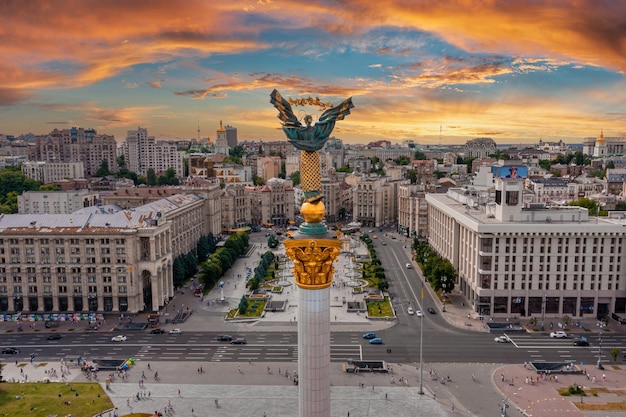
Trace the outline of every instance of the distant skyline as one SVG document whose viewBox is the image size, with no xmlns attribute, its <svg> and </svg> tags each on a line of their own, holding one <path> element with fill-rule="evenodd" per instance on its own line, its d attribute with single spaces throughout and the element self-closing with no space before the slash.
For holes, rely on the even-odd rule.
<svg viewBox="0 0 626 417">
<path fill-rule="evenodd" d="M 626 0 L 505 1 L 370 0 L 316 1 L 235 0 L 216 2 L 203 0 L 107 1 L 32 1 L 4 0 L 0 8 L 0 134 L 45 134 L 56 128 L 85 127 L 124 140 L 127 131 L 142 127 L 158 139 L 193 139 L 199 135 L 215 140 L 220 121 L 237 128 L 240 140 L 286 140 L 268 96 L 275 87 L 284 97 L 300 98 L 310 96 L 335 104 L 351 96 L 355 105 L 351 115 L 336 126 L 333 135 L 350 144 L 380 140 L 399 142 L 409 139 L 425 145 L 463 143 L 475 137 L 490 137 L 498 143 L 527 144 L 542 140 L 579 143 L 586 137 L 626 135 Z M 316 107 L 293 107 L 299 115 L 320 113 Z"/>
</svg>

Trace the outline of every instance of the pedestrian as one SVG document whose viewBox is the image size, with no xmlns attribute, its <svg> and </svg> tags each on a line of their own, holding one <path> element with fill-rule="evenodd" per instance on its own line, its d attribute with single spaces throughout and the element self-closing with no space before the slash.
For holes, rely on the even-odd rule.
<svg viewBox="0 0 626 417">
<path fill-rule="evenodd" d="M 178 390 L 178 394 L 179 398 L 181 396 L 181 392 L 179 388 Z"/>
<path fill-rule="evenodd" d="M 388 398 L 388 393 L 385 393 L 385 400 L 389 399 Z"/>
<path fill-rule="evenodd" d="M 453 413 L 455 410 L 455 405 L 453 404 L 451 404 L 451 409 Z"/>
<path fill-rule="evenodd" d="M 241 369 L 239 365 L 238 367 L 238 371 L 241 375 Z"/>
<path fill-rule="evenodd" d="M 149 364 L 148 362 L 147 367 L 150 371 L 151 369 L 150 362 Z"/>
<path fill-rule="evenodd" d="M 604 373 L 603 372 L 602 377 L 603 381 L 606 381 L 606 374 Z"/>
<path fill-rule="evenodd" d="M 505 380 L 505 378 L 503 374 L 501 374 L 501 381 L 504 382 Z"/>
</svg>

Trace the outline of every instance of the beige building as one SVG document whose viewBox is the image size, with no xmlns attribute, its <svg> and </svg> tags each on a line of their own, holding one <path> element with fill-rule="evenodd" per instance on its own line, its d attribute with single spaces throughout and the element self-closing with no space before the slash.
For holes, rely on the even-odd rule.
<svg viewBox="0 0 626 417">
<path fill-rule="evenodd" d="M 240 228 L 251 224 L 251 210 L 250 197 L 246 195 L 244 185 L 240 184 L 231 184 L 226 186 L 221 195 L 221 219 L 222 231 L 227 232 L 228 230 Z"/>
<path fill-rule="evenodd" d="M 397 199 L 396 192 L 396 183 L 388 182 L 386 179 L 377 177 L 360 177 L 353 195 L 353 221 L 361 223 L 364 226 L 373 226 L 380 227 L 395 222 L 396 216 Z"/>
<path fill-rule="evenodd" d="M 18 196 L 18 213 L 23 214 L 70 214 L 86 207 L 90 207 L 95 205 L 99 194 L 90 192 L 86 190 L 71 190 L 69 191 L 27 191 Z"/>
<path fill-rule="evenodd" d="M 28 178 L 29 178 L 39 181 L 44 184 L 49 184 L 65 180 L 79 179 L 84 178 L 84 167 L 83 162 L 57 162 L 35 161 L 24 161 L 21 166 L 22 173 Z"/>
<path fill-rule="evenodd" d="M 323 202 L 326 209 L 326 221 L 332 223 L 339 221 L 340 212 L 342 205 L 342 195 L 341 182 L 336 179 L 330 178 L 322 178 L 321 182 L 322 184 L 322 190 L 324 197 Z"/>
<path fill-rule="evenodd" d="M 260 156 L 257 161 L 257 176 L 261 177 L 265 182 L 272 178 L 277 178 L 281 172 L 282 159 L 278 156 Z"/>
<path fill-rule="evenodd" d="M 255 225 L 267 225 L 286 226 L 295 219 L 295 205 L 294 190 L 291 181 L 275 178 L 271 178 L 264 186 L 250 187 L 246 187 L 245 191 L 248 196 L 251 207 L 251 223 Z"/>
<path fill-rule="evenodd" d="M 409 237 L 428 237 L 428 206 L 426 200 L 426 186 L 422 185 L 412 184 L 405 182 L 398 185 L 398 232 L 403 235 Z"/>
<path fill-rule="evenodd" d="M 116 173 L 118 169 L 117 158 L 117 143 L 112 135 L 97 134 L 95 129 L 74 128 L 59 130 L 55 129 L 47 135 L 36 136 L 36 160 L 50 162 L 83 162 L 84 172 L 80 177 L 93 177 L 99 169 L 103 160 L 107 161 L 109 170 Z"/>
</svg>

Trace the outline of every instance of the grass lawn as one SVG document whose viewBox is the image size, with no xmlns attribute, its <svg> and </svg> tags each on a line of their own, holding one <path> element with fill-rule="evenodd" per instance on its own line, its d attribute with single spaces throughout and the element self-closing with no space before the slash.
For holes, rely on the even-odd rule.
<svg viewBox="0 0 626 417">
<path fill-rule="evenodd" d="M 394 316 L 391 305 L 388 298 L 381 300 L 368 300 L 367 303 L 368 317 L 392 317 Z"/>
<path fill-rule="evenodd" d="M 8 416 L 44 417 L 55 414 L 60 416 L 71 415 L 75 417 L 90 417 L 102 411 L 112 408 L 114 405 L 98 383 L 44 383 L 39 382 L 19 384 L 13 383 L 0 383 L 0 410 Z M 71 404 L 64 404 L 68 400 Z"/>
</svg>

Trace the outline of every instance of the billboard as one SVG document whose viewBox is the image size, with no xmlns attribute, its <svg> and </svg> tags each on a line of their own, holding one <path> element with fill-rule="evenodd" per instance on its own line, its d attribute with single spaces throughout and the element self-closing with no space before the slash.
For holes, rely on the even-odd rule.
<svg viewBox="0 0 626 417">
<path fill-rule="evenodd" d="M 492 173 L 494 177 L 503 178 L 528 178 L 528 167 L 524 166 L 492 166 Z"/>
</svg>

